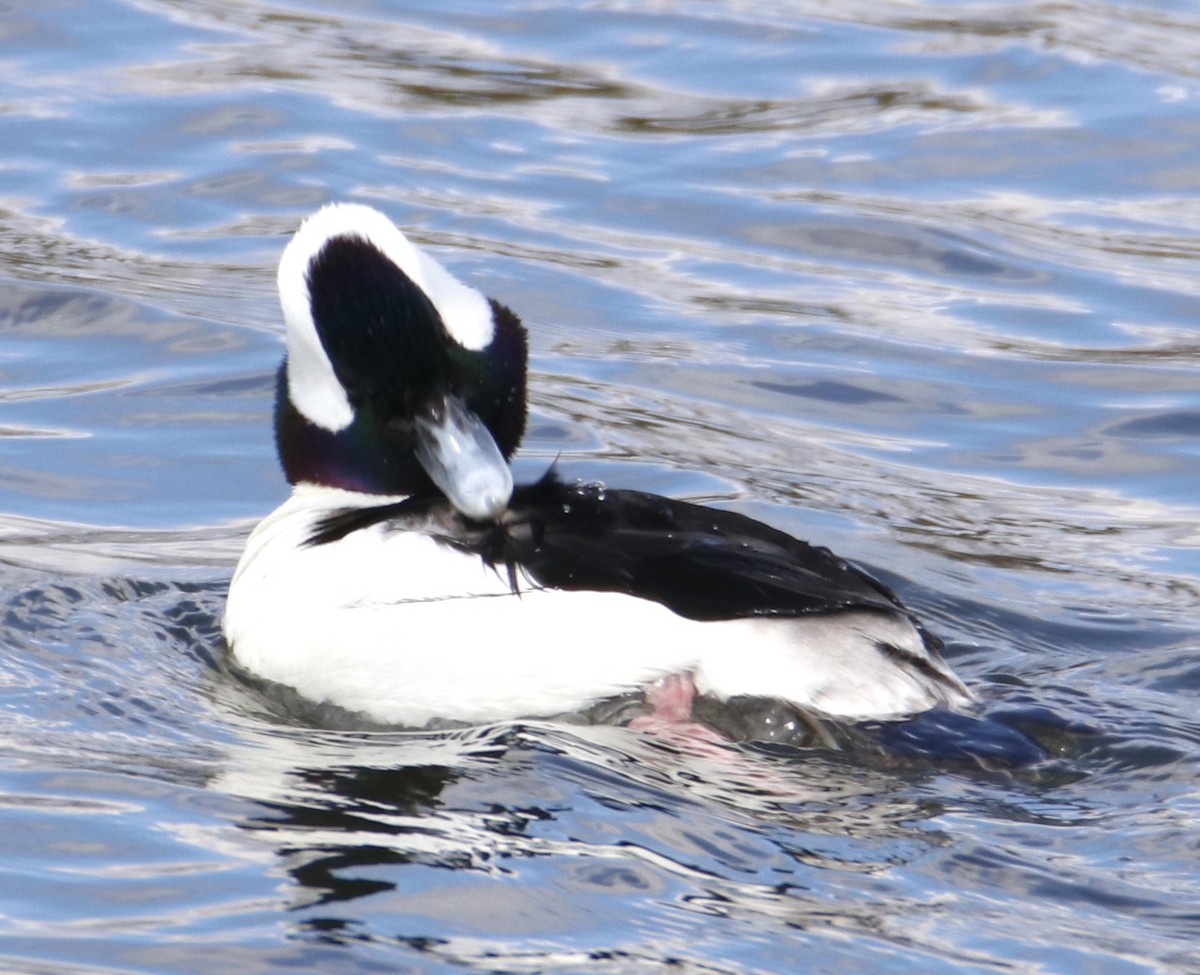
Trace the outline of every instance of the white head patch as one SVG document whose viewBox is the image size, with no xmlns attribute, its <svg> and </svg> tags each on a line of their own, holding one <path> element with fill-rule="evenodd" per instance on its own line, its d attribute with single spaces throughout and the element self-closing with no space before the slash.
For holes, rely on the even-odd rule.
<svg viewBox="0 0 1200 975">
<path fill-rule="evenodd" d="M 341 236 L 359 237 L 378 249 L 424 292 L 436 308 L 451 339 L 476 352 L 491 344 L 495 328 L 491 307 L 482 294 L 458 281 L 439 263 L 416 248 L 383 214 L 366 205 L 338 203 L 323 207 L 304 221 L 282 254 L 277 278 L 281 304 L 287 328 L 287 379 L 290 398 L 299 411 L 314 424 L 336 433 L 353 423 L 353 410 L 320 340 L 312 314 L 307 277 L 310 264 L 329 240 Z"/>
</svg>

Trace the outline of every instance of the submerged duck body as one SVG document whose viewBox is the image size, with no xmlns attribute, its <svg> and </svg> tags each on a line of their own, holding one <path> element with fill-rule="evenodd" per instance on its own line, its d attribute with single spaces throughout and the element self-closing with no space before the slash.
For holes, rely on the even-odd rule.
<svg viewBox="0 0 1200 975">
<path fill-rule="evenodd" d="M 380 722 L 420 727 L 436 720 L 478 722 L 569 713 L 678 675 L 689 676 L 697 692 L 719 700 L 744 697 L 782 700 L 800 709 L 848 719 L 897 717 L 970 700 L 970 693 L 939 658 L 940 643 L 924 630 L 887 587 L 834 555 L 739 514 L 638 492 L 562 482 L 552 471 L 536 483 L 513 486 L 507 463 L 524 433 L 526 333 L 513 313 L 462 284 L 416 248 L 381 214 L 365 206 L 338 204 L 320 210 L 302 225 L 281 259 L 279 283 L 289 348 L 277 382 L 276 440 L 293 495 L 252 532 L 230 587 L 223 629 L 235 661 L 253 674 Z"/>
</svg>

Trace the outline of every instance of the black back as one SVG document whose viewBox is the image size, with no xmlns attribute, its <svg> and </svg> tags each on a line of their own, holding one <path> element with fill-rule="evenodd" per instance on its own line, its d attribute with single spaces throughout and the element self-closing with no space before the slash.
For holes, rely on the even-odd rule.
<svg viewBox="0 0 1200 975">
<path fill-rule="evenodd" d="M 396 530 L 425 532 L 462 551 L 474 553 L 499 570 L 505 570 L 516 587 L 516 567 L 521 567 L 540 585 L 564 590 L 621 592 L 656 601 L 682 617 L 707 621 L 756 617 L 789 617 L 858 609 L 910 616 L 890 589 L 825 548 L 812 546 L 744 515 L 636 491 L 610 489 L 594 484 L 565 485 L 551 472 L 536 483 L 518 486 L 501 524 L 476 523 L 463 518 L 439 495 L 431 494 L 380 507 L 348 510 L 318 524 L 310 544 L 324 544 L 373 524 L 384 523 Z"/>
</svg>

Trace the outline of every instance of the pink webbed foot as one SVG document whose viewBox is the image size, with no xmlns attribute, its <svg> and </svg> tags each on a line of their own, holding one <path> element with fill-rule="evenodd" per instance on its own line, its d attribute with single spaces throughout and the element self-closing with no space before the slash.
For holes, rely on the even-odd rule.
<svg viewBox="0 0 1200 975">
<path fill-rule="evenodd" d="M 650 733 L 679 745 L 695 746 L 704 745 L 728 746 L 728 740 L 718 732 L 693 719 L 693 706 L 697 691 L 689 673 L 674 673 L 661 678 L 647 688 L 645 694 L 647 712 L 629 721 L 627 727 Z"/>
</svg>

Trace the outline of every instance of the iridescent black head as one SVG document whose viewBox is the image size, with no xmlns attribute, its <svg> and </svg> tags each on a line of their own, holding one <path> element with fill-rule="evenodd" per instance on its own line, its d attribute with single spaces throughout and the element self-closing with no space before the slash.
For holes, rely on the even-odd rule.
<svg viewBox="0 0 1200 975">
<path fill-rule="evenodd" d="M 318 484 L 377 494 L 410 495 L 438 488 L 465 514 L 479 519 L 497 516 L 508 503 L 512 480 L 506 464 L 525 431 L 526 331 L 511 311 L 464 285 L 410 243 L 381 213 L 362 205 L 338 204 L 320 210 L 302 225 L 280 259 L 279 289 L 288 331 L 288 352 L 278 376 L 276 433 L 279 455 L 289 482 Z"/>
</svg>

